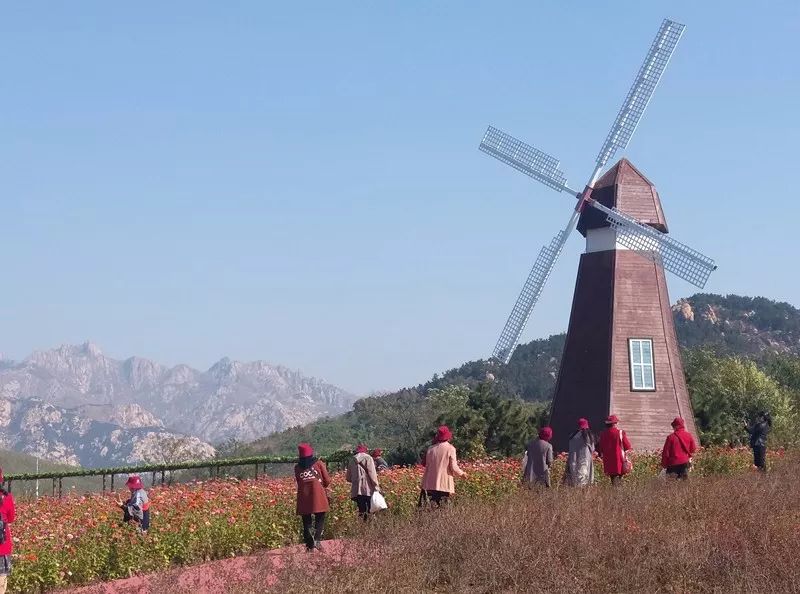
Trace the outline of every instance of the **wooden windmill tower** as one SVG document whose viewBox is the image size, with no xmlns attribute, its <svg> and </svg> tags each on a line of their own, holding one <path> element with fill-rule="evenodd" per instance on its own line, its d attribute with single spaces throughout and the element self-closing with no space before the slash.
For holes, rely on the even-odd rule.
<svg viewBox="0 0 800 594">
<path fill-rule="evenodd" d="M 543 288 L 570 234 L 576 227 L 586 239 L 586 250 L 580 260 L 567 337 L 552 407 L 551 424 L 554 430 L 554 447 L 563 451 L 579 417 L 586 417 L 598 429 L 609 413 L 618 414 L 636 449 L 660 449 L 672 418 L 683 415 L 691 432 L 696 434 L 667 292 L 664 269 L 702 288 L 716 266 L 712 260 L 667 235 L 667 225 L 655 186 L 625 158 L 601 175 L 602 170 L 616 152 L 626 147 L 647 106 L 684 29 L 684 25 L 665 19 L 596 159 L 596 165 L 583 191 L 570 189 L 557 159 L 490 126 L 479 149 L 559 192 L 566 191 L 579 199 L 566 226 L 539 254 L 493 352 L 494 358 L 507 364 Z"/>
</svg>

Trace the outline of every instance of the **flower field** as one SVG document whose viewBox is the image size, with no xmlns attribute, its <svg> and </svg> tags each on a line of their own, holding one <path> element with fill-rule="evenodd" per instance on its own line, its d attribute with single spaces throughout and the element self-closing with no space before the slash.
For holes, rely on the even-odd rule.
<svg viewBox="0 0 800 594">
<path fill-rule="evenodd" d="M 69 495 L 61 499 L 45 498 L 28 502 L 18 502 L 16 521 L 13 526 L 14 565 L 9 585 L 10 592 L 39 592 L 61 587 L 129 576 L 134 573 L 153 572 L 177 565 L 187 565 L 299 542 L 299 523 L 294 513 L 295 486 L 292 477 L 282 479 L 265 478 L 249 480 L 224 479 L 151 489 L 151 530 L 144 537 L 132 526 L 120 524 L 121 513 L 115 504 L 116 494 Z M 519 488 L 520 464 L 518 460 L 488 460 L 462 464 L 469 477 L 457 482 L 457 499 L 496 500 L 513 493 Z M 390 508 L 389 513 L 402 517 L 415 514 L 422 468 L 393 468 L 380 475 L 382 489 Z M 730 450 L 703 450 L 695 457 L 694 476 L 748 472 L 751 465 L 750 451 L 743 449 Z M 346 535 L 355 523 L 353 505 L 349 500 L 349 486 L 338 472 L 333 478 L 330 513 L 326 533 L 329 537 Z M 631 480 L 648 481 L 658 475 L 660 458 L 657 454 L 636 455 Z M 553 484 L 557 486 L 563 473 L 564 457 L 560 456 L 554 465 Z M 773 461 L 784 454 L 777 451 L 769 453 Z"/>
</svg>

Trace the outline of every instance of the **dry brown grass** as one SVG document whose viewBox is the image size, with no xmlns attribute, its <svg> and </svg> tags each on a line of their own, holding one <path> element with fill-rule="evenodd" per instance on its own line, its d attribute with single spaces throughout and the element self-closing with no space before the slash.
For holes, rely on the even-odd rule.
<svg viewBox="0 0 800 594">
<path fill-rule="evenodd" d="M 598 487 L 584 491 L 563 489 L 546 492 L 520 492 L 519 498 L 490 505 L 463 505 L 436 512 L 427 512 L 410 521 L 381 518 L 363 530 L 354 546 L 374 551 L 374 560 L 366 559 L 360 564 L 308 571 L 301 567 L 283 571 L 276 592 L 473 592 L 800 592 L 800 478 L 790 464 L 766 476 L 724 477 L 623 487 L 619 489 Z M 254 583 L 246 592 L 262 592 L 267 589 Z"/>
</svg>

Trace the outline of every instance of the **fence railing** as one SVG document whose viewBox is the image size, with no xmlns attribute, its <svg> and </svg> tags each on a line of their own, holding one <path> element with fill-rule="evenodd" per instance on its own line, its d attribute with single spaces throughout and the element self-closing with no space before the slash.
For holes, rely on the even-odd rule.
<svg viewBox="0 0 800 594">
<path fill-rule="evenodd" d="M 151 485 L 157 484 L 160 474 L 160 483 L 164 485 L 167 472 L 197 469 L 207 469 L 211 477 L 220 477 L 220 468 L 253 466 L 253 478 L 258 478 L 262 473 L 267 474 L 267 465 L 293 464 L 298 460 L 294 457 L 278 456 L 251 456 L 239 458 L 213 458 L 176 463 L 150 464 L 86 469 L 82 468 L 53 472 L 8 474 L 4 476 L 3 486 L 10 491 L 14 482 L 25 481 L 52 480 L 52 495 L 62 497 L 62 479 L 73 478 L 102 477 L 102 491 L 105 492 L 109 487 L 112 492 L 115 486 L 115 476 L 137 474 L 141 476 L 151 475 Z M 335 469 L 341 469 L 351 455 L 349 452 L 341 451 L 322 458 Z"/>
</svg>

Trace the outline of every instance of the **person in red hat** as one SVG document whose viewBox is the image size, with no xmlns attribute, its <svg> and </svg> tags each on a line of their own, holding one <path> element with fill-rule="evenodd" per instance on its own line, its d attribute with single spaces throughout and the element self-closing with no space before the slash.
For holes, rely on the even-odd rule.
<svg viewBox="0 0 800 594">
<path fill-rule="evenodd" d="M 7 587 L 8 577 L 11 571 L 13 544 L 10 524 L 14 522 L 15 518 L 15 502 L 12 494 L 3 487 L 0 487 L 0 519 L 3 525 L 0 529 L 0 594 L 5 594 Z M 4 483 L 2 468 L 0 470 L 0 486 Z"/>
<path fill-rule="evenodd" d="M 389 465 L 383 457 L 383 451 L 377 448 L 372 451 L 371 454 L 374 460 L 376 467 L 376 471 L 381 472 L 389 468 Z"/>
<path fill-rule="evenodd" d="M 326 514 L 329 510 L 329 501 L 326 489 L 329 487 L 331 480 L 325 464 L 315 457 L 313 448 L 308 443 L 299 443 L 298 448 L 298 461 L 294 469 L 295 478 L 297 486 L 297 500 L 296 513 L 301 516 L 302 520 L 303 539 L 308 551 L 320 549 L 323 536 Z"/>
<path fill-rule="evenodd" d="M 360 517 L 366 521 L 369 517 L 371 506 L 372 494 L 380 488 L 374 459 L 368 452 L 366 444 L 359 444 L 347 468 L 345 477 L 347 481 L 351 483 L 351 499 L 356 505 Z"/>
<path fill-rule="evenodd" d="M 148 530 L 150 525 L 150 503 L 148 495 L 139 476 L 134 474 L 128 477 L 126 484 L 130 492 L 130 498 L 123 503 L 119 498 L 117 502 L 123 510 L 123 523 L 134 521 L 138 526 L 140 531 L 145 534 Z"/>
<path fill-rule="evenodd" d="M 527 447 L 526 454 L 526 465 L 524 470 L 523 479 L 528 486 L 541 485 L 548 488 L 551 486 L 550 475 L 550 468 L 553 462 L 553 448 L 550 442 L 554 433 L 550 427 L 542 427 L 538 433 L 538 437 L 530 441 Z"/>
<path fill-rule="evenodd" d="M 466 473 L 458 466 L 456 449 L 450 442 L 453 436 L 448 426 L 442 425 L 437 430 L 433 444 L 426 451 L 424 464 L 425 468 L 422 481 L 422 488 L 427 500 L 439 507 L 449 502 L 449 497 L 455 493 L 454 477 L 466 478 Z M 420 504 L 424 503 L 421 497 Z"/>
<path fill-rule="evenodd" d="M 632 466 L 628 458 L 627 452 L 633 448 L 625 432 L 617 427 L 619 420 L 617 416 L 612 414 L 608 416 L 605 423 L 606 427 L 600 435 L 597 451 L 603 461 L 604 473 L 611 478 L 612 485 L 616 486 L 621 484 L 623 476 L 631 471 Z"/>
<path fill-rule="evenodd" d="M 685 428 L 685 422 L 681 417 L 677 417 L 672 421 L 673 433 L 667 436 L 662 452 L 662 466 L 666 471 L 666 475 L 684 480 L 688 479 L 688 475 L 691 464 L 692 457 L 696 450 L 696 446 L 694 438 Z"/>
<path fill-rule="evenodd" d="M 565 478 L 566 483 L 573 486 L 586 486 L 594 483 L 594 466 L 595 438 L 590 429 L 588 420 L 580 417 L 577 424 L 577 430 L 569 437 L 569 448 Z"/>
</svg>

